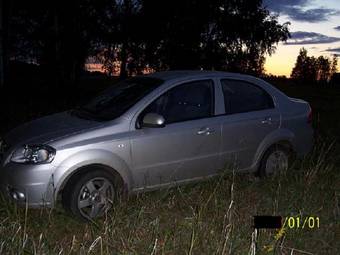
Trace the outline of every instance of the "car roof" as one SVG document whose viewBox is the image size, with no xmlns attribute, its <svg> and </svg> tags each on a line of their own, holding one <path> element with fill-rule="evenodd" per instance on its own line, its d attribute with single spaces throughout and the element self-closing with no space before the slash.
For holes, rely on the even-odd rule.
<svg viewBox="0 0 340 255">
<path fill-rule="evenodd" d="M 153 77 L 161 79 L 165 81 L 175 80 L 182 79 L 200 78 L 213 77 L 232 77 L 243 78 L 250 77 L 254 78 L 254 77 L 237 73 L 224 72 L 220 71 L 195 70 L 181 70 L 179 71 L 165 71 L 153 73 L 148 75 L 149 77 Z"/>
<path fill-rule="evenodd" d="M 173 83 L 190 81 L 191 80 L 201 79 L 224 78 L 238 79 L 248 81 L 256 84 L 267 90 L 267 92 L 274 93 L 278 96 L 286 96 L 285 94 L 267 82 L 261 79 L 251 75 L 219 71 L 197 70 L 181 70 L 177 71 L 167 71 L 157 72 L 150 74 L 146 75 L 147 77 L 151 77 L 163 80 L 163 81 Z"/>
</svg>

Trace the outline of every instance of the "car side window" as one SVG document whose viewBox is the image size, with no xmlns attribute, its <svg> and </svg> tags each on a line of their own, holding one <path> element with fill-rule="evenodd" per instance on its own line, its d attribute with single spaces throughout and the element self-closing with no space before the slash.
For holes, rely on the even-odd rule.
<svg viewBox="0 0 340 255">
<path fill-rule="evenodd" d="M 263 89 L 258 86 L 245 81 L 239 80 L 225 79 L 221 80 L 222 88 L 224 96 L 226 114 L 230 114 L 247 112 L 256 111 L 273 108 L 274 104 L 271 96 Z"/>
<path fill-rule="evenodd" d="M 214 114 L 214 99 L 213 80 L 202 80 L 182 84 L 175 87 L 166 92 L 147 107 L 140 116 L 139 121 L 148 113 L 157 113 L 161 115 L 165 118 L 166 124 L 209 117 Z"/>
</svg>

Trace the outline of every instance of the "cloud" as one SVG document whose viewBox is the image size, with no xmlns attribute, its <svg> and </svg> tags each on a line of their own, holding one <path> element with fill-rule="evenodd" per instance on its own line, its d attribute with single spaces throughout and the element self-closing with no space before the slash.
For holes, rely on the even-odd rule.
<svg viewBox="0 0 340 255">
<path fill-rule="evenodd" d="M 340 14 L 339 10 L 321 7 L 315 8 L 310 8 L 306 7 L 311 3 L 311 0 L 264 0 L 263 6 L 268 8 L 270 10 L 275 13 L 287 15 L 289 17 L 293 20 L 305 22 L 309 22 L 313 23 L 323 21 L 327 21 L 332 16 Z"/>
<path fill-rule="evenodd" d="M 340 41 L 340 37 L 332 37 L 318 33 L 312 32 L 299 31 L 295 32 L 291 32 L 291 38 L 284 44 L 293 45 L 297 45 L 316 44 L 320 44 L 331 43 Z"/>
<path fill-rule="evenodd" d="M 287 15 L 294 20 L 299 21 L 303 21 L 315 23 L 314 22 L 326 21 L 332 16 L 340 14 L 340 12 L 337 10 L 326 8 L 317 8 L 305 10 L 300 9 L 302 8 L 291 7 L 287 7 Z"/>
<path fill-rule="evenodd" d="M 340 31 L 340 26 L 336 26 L 338 27 L 334 27 L 334 29 Z"/>
<path fill-rule="evenodd" d="M 335 53 L 340 53 L 340 47 L 338 48 L 329 48 L 326 50 L 324 51 Z"/>
<path fill-rule="evenodd" d="M 264 6 L 271 10 L 276 12 L 280 12 L 284 11 L 287 7 L 296 6 L 294 7 L 299 7 L 305 6 L 308 4 L 309 0 L 264 0 L 263 3 Z"/>
</svg>

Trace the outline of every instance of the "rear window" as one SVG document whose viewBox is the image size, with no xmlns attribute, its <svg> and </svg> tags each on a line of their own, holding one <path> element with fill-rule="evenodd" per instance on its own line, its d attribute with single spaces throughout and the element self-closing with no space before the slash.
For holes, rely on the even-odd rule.
<svg viewBox="0 0 340 255">
<path fill-rule="evenodd" d="M 263 110 L 273 108 L 274 104 L 271 96 L 263 89 L 258 86 L 245 81 L 237 80 L 225 79 L 221 80 L 222 88 L 224 96 L 225 108 L 226 114 L 230 114 L 247 112 Z"/>
</svg>

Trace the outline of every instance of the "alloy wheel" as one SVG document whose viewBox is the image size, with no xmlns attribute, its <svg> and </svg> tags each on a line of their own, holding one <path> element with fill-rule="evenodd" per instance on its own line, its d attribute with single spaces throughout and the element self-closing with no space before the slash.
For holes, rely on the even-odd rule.
<svg viewBox="0 0 340 255">
<path fill-rule="evenodd" d="M 91 219 L 101 216 L 112 207 L 113 200 L 114 196 L 114 188 L 112 184 L 108 179 L 102 177 L 98 177 L 89 180 L 86 184 L 81 187 L 78 197 L 78 208 L 82 216 L 86 218 Z"/>
</svg>

